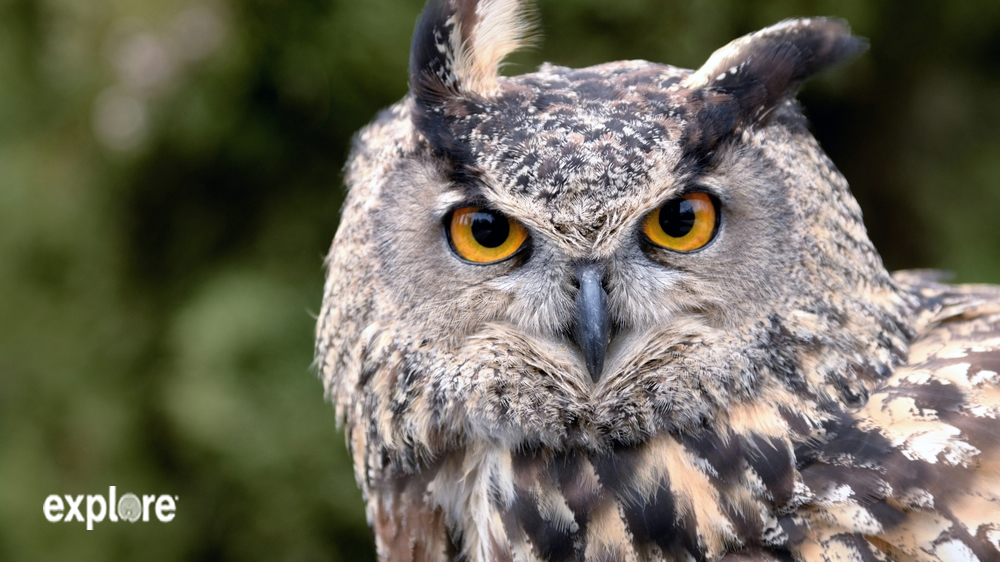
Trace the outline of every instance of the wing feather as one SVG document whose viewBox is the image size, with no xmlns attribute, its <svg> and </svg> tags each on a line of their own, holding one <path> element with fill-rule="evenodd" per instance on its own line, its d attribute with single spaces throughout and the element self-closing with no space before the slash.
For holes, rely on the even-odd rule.
<svg viewBox="0 0 1000 562">
<path fill-rule="evenodd" d="M 877 465 L 891 490 L 883 502 L 902 516 L 874 535 L 872 542 L 893 560 L 1000 560 L 1000 377 L 1000 287 L 968 285 L 952 286 L 940 284 L 932 277 L 906 272 L 895 275 L 898 283 L 921 297 L 923 305 L 917 316 L 918 334 L 911 344 L 908 361 L 871 395 L 870 400 L 856 415 L 858 429 L 882 436 L 893 447 Z"/>
</svg>

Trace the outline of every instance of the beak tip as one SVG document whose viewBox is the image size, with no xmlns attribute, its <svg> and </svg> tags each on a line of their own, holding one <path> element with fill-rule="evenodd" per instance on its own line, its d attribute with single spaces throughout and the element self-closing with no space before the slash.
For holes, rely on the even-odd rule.
<svg viewBox="0 0 1000 562">
<path fill-rule="evenodd" d="M 580 288 L 576 298 L 577 308 L 577 318 L 576 335 L 577 343 L 584 355 L 586 365 L 593 382 L 599 382 L 603 371 L 606 351 L 610 339 L 609 320 L 607 308 L 607 294 L 602 285 L 600 269 L 591 264 L 580 269 L 578 273 Z"/>
<path fill-rule="evenodd" d="M 587 363 L 588 370 L 593 382 L 596 383 L 600 381 L 603 370 L 603 360 L 595 360 L 597 361 L 588 360 Z"/>
</svg>

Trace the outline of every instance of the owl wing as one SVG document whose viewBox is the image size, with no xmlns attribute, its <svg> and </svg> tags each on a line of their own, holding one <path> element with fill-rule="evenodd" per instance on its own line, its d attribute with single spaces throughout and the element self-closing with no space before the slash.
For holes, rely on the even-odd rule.
<svg viewBox="0 0 1000 562">
<path fill-rule="evenodd" d="M 870 397 L 867 403 L 801 468 L 802 479 L 813 492 L 813 499 L 791 518 L 804 535 L 797 549 L 803 560 L 849 559 L 862 560 L 886 556 L 891 560 L 962 561 L 1000 560 L 1000 335 L 1000 288 L 988 286 L 950 286 L 937 283 L 932 275 L 904 271 L 895 275 L 896 281 L 921 299 L 916 321 L 917 334 L 910 347 L 908 359 Z"/>
</svg>

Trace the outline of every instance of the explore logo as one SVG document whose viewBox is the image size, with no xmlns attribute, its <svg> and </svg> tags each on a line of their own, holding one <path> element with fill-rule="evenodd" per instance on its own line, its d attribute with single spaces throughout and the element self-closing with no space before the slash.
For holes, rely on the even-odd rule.
<svg viewBox="0 0 1000 562">
<path fill-rule="evenodd" d="M 163 495 L 144 495 L 140 497 L 129 492 L 116 499 L 116 486 L 110 486 L 107 499 L 100 495 L 49 495 L 44 501 L 43 512 L 47 520 L 54 523 L 75 521 L 84 522 L 83 504 L 86 500 L 86 520 L 87 530 L 93 530 L 93 523 L 105 521 L 106 516 L 111 522 L 126 521 L 134 523 L 140 519 L 145 522 L 149 522 L 151 507 L 160 522 L 171 522 L 175 516 L 177 496 Z"/>
</svg>

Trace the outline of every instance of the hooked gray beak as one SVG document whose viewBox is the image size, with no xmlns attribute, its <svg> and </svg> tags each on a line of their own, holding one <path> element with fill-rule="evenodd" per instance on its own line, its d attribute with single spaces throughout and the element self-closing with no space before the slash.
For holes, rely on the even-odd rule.
<svg viewBox="0 0 1000 562">
<path fill-rule="evenodd" d="M 607 305 L 608 296 L 602 284 L 603 269 L 595 264 L 580 265 L 577 271 L 579 290 L 576 297 L 577 314 L 575 336 L 576 343 L 583 352 L 588 370 L 595 384 L 600 378 L 603 370 L 606 352 L 610 339 L 610 326 Z"/>
</svg>

